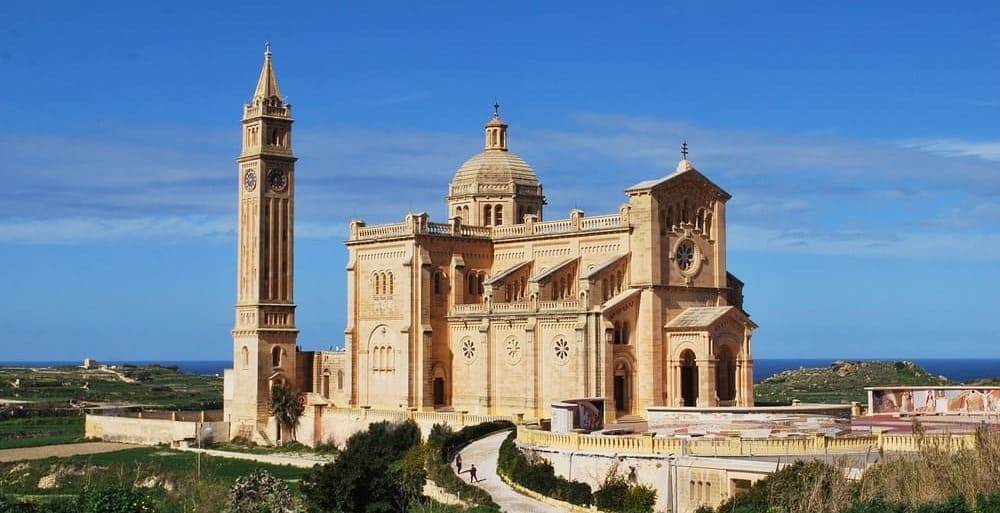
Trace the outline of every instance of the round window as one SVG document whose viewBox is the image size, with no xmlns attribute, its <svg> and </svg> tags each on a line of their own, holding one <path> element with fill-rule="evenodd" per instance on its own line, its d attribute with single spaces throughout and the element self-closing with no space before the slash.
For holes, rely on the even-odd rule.
<svg viewBox="0 0 1000 513">
<path fill-rule="evenodd" d="M 675 254 L 675 260 L 679 268 L 683 271 L 691 270 L 695 263 L 695 257 L 696 251 L 692 241 L 683 241 L 677 246 Z"/>
</svg>

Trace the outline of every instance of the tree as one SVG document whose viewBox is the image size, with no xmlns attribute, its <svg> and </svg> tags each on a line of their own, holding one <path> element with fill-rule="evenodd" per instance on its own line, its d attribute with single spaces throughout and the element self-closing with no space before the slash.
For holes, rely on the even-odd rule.
<svg viewBox="0 0 1000 513">
<path fill-rule="evenodd" d="M 292 440 L 295 440 L 295 432 L 305 408 L 303 403 L 300 399 L 300 395 L 297 390 L 289 386 L 281 385 L 272 387 L 269 407 L 271 415 L 275 417 L 281 429 L 283 429 L 291 435 Z"/>
<path fill-rule="evenodd" d="M 417 490 L 422 490 L 426 479 L 419 450 L 414 450 L 420 443 L 420 430 L 413 421 L 392 425 L 387 422 L 371 424 L 368 430 L 351 436 L 347 441 L 345 449 L 334 462 L 312 470 L 302 480 L 302 490 L 304 499 L 310 512 L 369 513 L 387 513 L 407 510 L 410 503 L 422 497 Z"/>
<path fill-rule="evenodd" d="M 261 469 L 256 469 L 249 474 L 237 478 L 230 490 L 230 497 L 228 513 L 286 513 L 295 510 L 288 490 L 283 482 L 266 471 Z"/>
</svg>

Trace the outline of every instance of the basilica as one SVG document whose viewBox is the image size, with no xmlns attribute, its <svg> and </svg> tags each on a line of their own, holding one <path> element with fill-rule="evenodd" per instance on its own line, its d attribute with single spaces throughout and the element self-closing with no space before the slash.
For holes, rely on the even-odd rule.
<svg viewBox="0 0 1000 513">
<path fill-rule="evenodd" d="M 546 217 L 546 196 L 536 171 L 513 151 L 517 144 L 496 105 L 484 128 L 483 148 L 460 166 L 443 192 L 450 218 L 432 221 L 427 214 L 405 214 L 399 223 L 372 225 L 354 219 L 345 245 L 348 253 L 344 351 L 304 351 L 298 348 L 293 297 L 295 168 L 291 108 L 280 92 L 268 48 L 253 99 L 243 110 L 242 151 L 236 163 L 239 212 L 237 298 L 233 345 L 233 369 L 226 371 L 225 410 L 233 429 L 251 434 L 268 421 L 268 395 L 273 386 L 290 385 L 302 392 L 313 408 L 370 408 L 550 417 L 552 403 L 585 398 L 601 403 L 605 421 L 644 416 L 648 407 L 753 406 L 753 364 L 750 342 L 754 325 L 743 307 L 743 283 L 726 269 L 726 203 L 731 196 L 699 171 L 684 153 L 674 170 L 626 188 L 618 211 L 596 216 L 572 209 L 565 218 Z"/>
</svg>

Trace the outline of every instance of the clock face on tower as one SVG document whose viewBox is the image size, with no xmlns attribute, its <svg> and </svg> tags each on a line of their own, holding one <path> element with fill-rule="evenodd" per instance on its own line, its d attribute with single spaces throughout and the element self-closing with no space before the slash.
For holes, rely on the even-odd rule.
<svg viewBox="0 0 1000 513">
<path fill-rule="evenodd" d="M 246 172 L 244 179 L 244 184 L 247 191 L 252 191 L 255 189 L 257 181 L 255 173 L 252 169 Z"/>
<path fill-rule="evenodd" d="M 279 169 L 271 169 L 268 173 L 267 178 L 268 184 L 274 191 L 280 191 L 285 189 L 287 185 L 287 177 L 284 171 Z"/>
</svg>

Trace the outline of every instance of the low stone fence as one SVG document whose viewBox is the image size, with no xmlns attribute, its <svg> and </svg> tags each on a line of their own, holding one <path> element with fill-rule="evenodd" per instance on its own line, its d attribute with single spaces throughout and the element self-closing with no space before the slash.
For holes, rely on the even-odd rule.
<svg viewBox="0 0 1000 513">
<path fill-rule="evenodd" d="M 485 415 L 456 412 L 425 412 L 397 409 L 320 407 L 314 410 L 308 408 L 300 423 L 297 440 L 307 445 L 314 446 L 319 443 L 332 443 L 342 446 L 352 434 L 366 430 L 370 424 L 385 421 L 397 423 L 413 420 L 420 428 L 425 438 L 435 424 L 446 424 L 457 430 L 464 427 L 491 421 L 506 420 L 517 424 L 522 419 L 517 416 Z M 305 429 L 310 425 L 314 429 Z"/>
<path fill-rule="evenodd" d="M 199 440 L 203 443 L 228 440 L 230 423 L 219 420 L 200 420 L 214 417 L 195 412 L 184 412 L 186 415 L 178 415 L 182 412 L 145 412 L 140 416 L 133 414 L 126 416 L 87 415 L 85 422 L 85 437 L 90 438 L 97 438 L 107 441 L 148 445 L 165 444 L 174 445 L 184 442 L 196 444 Z M 179 416 L 185 419 L 180 421 Z"/>
<path fill-rule="evenodd" d="M 518 431 L 517 440 L 520 445 L 536 448 L 618 454 L 649 454 L 721 457 L 775 456 L 796 455 L 818 455 L 844 453 L 863 453 L 867 451 L 889 451 L 910 452 L 919 450 L 921 444 L 958 450 L 975 448 L 975 434 L 937 435 L 888 435 L 880 433 L 876 435 L 838 438 L 827 437 L 821 434 L 804 437 L 746 439 L 738 437 L 716 438 L 659 438 L 651 436 L 602 436 L 577 433 L 554 433 L 520 427 Z"/>
</svg>

